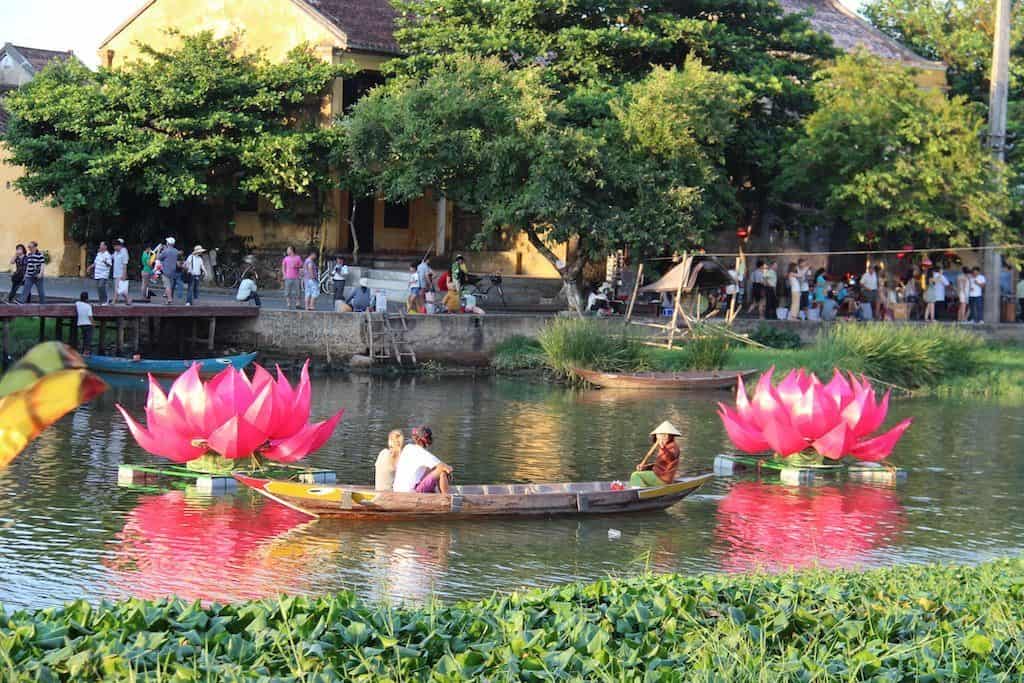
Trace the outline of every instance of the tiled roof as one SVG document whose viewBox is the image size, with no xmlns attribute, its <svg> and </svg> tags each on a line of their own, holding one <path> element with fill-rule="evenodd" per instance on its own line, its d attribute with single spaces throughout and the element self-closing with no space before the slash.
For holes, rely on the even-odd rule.
<svg viewBox="0 0 1024 683">
<path fill-rule="evenodd" d="M 47 64 L 56 59 L 67 59 L 74 58 L 73 51 L 55 51 L 7 44 L 5 47 L 11 47 L 27 61 L 33 72 L 37 73 L 43 69 Z"/>
<path fill-rule="evenodd" d="M 837 47 L 848 52 L 863 48 L 871 53 L 888 60 L 897 61 L 907 66 L 931 70 L 945 70 L 945 66 L 940 62 L 933 62 L 918 55 L 894 39 L 878 30 L 838 0 L 779 0 L 782 9 L 788 13 L 807 12 L 811 14 L 809 21 L 814 29 L 830 36 Z"/>
<path fill-rule="evenodd" d="M 348 49 L 398 54 L 399 49 L 393 36 L 394 24 L 397 13 L 388 0 L 303 0 L 303 2 L 320 14 L 346 35 Z"/>
</svg>

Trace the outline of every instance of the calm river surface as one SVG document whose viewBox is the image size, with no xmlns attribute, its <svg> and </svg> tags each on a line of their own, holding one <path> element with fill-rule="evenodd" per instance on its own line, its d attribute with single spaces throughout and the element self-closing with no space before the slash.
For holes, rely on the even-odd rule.
<svg viewBox="0 0 1024 683">
<path fill-rule="evenodd" d="M 125 382 L 60 422 L 0 475 L 0 602 L 9 608 L 48 606 L 81 597 L 95 601 L 126 596 L 157 597 L 168 595 L 223 601 L 288 593 L 320 594 L 346 588 L 373 600 L 467 599 L 505 590 L 652 571 L 693 573 L 810 566 L 869 566 L 936 561 L 970 562 L 1024 552 L 1024 406 L 914 400 L 894 403 L 889 423 L 911 414 L 918 420 L 898 447 L 893 461 L 910 470 L 909 480 L 897 486 L 831 483 L 793 490 L 768 481 L 721 479 L 665 513 L 580 519 L 492 520 L 457 522 L 315 522 L 244 492 L 210 499 L 186 490 L 158 491 L 117 487 L 118 464 L 147 461 L 113 408 L 117 401 L 141 416 L 145 387 Z M 435 429 L 435 453 L 456 467 L 461 482 L 530 482 L 625 478 L 647 447 L 646 433 L 666 417 L 681 428 L 684 469 L 709 470 L 715 454 L 727 448 L 714 405 L 729 394 L 640 396 L 599 391 L 578 393 L 540 383 L 505 379 L 421 378 L 390 379 L 354 375 L 314 381 L 314 417 L 321 418 L 338 405 L 348 409 L 338 432 L 311 464 L 336 470 L 341 481 L 372 482 L 373 462 L 390 429 L 428 423 Z"/>
</svg>

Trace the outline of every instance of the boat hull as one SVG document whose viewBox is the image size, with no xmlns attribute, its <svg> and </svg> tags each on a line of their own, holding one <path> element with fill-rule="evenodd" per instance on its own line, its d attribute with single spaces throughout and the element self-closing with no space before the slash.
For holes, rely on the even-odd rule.
<svg viewBox="0 0 1024 683">
<path fill-rule="evenodd" d="M 612 490 L 610 482 L 596 482 L 551 484 L 453 486 L 449 495 L 387 492 L 366 487 L 341 485 L 327 486 L 258 478 L 236 472 L 236 480 L 272 500 L 314 517 L 338 517 L 372 519 L 402 519 L 432 517 L 449 518 L 476 518 L 502 516 L 536 516 L 612 514 L 660 510 L 670 507 L 695 491 L 715 476 L 710 474 L 684 478 L 673 483 L 653 488 Z"/>
<path fill-rule="evenodd" d="M 754 374 L 755 370 L 737 371 L 709 371 L 666 373 L 610 373 L 574 368 L 573 372 L 588 383 L 594 386 L 611 389 L 682 390 L 701 390 L 726 389 L 734 387 L 740 377 L 744 378 Z"/>
<path fill-rule="evenodd" d="M 194 364 L 199 364 L 201 376 L 213 376 L 228 367 L 244 369 L 254 361 L 257 353 L 250 353 L 227 357 L 187 360 L 135 360 L 124 358 L 105 356 L 85 356 L 86 366 L 94 372 L 142 376 L 149 375 L 165 377 L 176 377 L 186 371 Z"/>
</svg>

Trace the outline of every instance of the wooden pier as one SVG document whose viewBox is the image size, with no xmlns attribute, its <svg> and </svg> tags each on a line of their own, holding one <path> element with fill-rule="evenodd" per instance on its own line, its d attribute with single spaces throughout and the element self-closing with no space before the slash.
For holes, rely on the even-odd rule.
<svg viewBox="0 0 1024 683">
<path fill-rule="evenodd" d="M 114 334 L 114 355 L 120 356 L 126 352 L 138 353 L 145 347 L 153 348 L 168 340 L 176 343 L 181 354 L 204 347 L 208 351 L 214 351 L 217 320 L 228 318 L 253 318 L 259 315 L 259 307 L 224 304 L 192 305 L 137 304 L 127 305 L 121 304 L 103 305 L 93 304 L 94 336 L 101 354 L 108 335 Z M 39 318 L 39 342 L 46 341 L 46 319 L 55 319 L 54 340 L 65 341 L 74 347 L 78 347 L 77 311 L 74 303 L 0 305 L 0 322 L 3 358 L 12 352 L 11 325 L 16 318 Z"/>
</svg>

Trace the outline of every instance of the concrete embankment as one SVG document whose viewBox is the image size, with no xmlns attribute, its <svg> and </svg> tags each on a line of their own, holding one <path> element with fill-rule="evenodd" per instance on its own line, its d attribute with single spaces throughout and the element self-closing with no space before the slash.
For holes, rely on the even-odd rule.
<svg viewBox="0 0 1024 683">
<path fill-rule="evenodd" d="M 264 309 L 258 319 L 221 321 L 216 329 L 220 343 L 245 348 L 255 348 L 271 356 L 288 357 L 308 357 L 319 362 L 340 363 L 354 355 L 367 353 L 368 347 L 363 316 L 355 314 L 338 314 L 330 312 L 278 311 Z M 457 315 L 409 316 L 405 337 L 415 349 L 418 359 L 470 365 L 486 364 L 497 345 L 508 338 L 518 335 L 534 338 L 552 317 L 538 314 L 497 314 L 483 316 Z M 968 326 L 970 330 L 993 342 L 1009 342 L 1024 344 L 1024 324 Z M 769 321 L 765 324 L 796 332 L 805 343 L 810 343 L 828 323 Z M 737 321 L 734 330 L 740 333 L 752 332 L 762 321 L 742 319 Z M 649 327 L 635 326 L 630 329 L 634 334 L 655 335 L 664 333 Z M 606 319 L 610 334 L 622 330 L 622 318 Z"/>
<path fill-rule="evenodd" d="M 367 351 L 368 344 L 365 333 L 363 316 L 356 314 L 339 314 L 328 312 L 300 312 L 265 310 L 253 321 L 226 321 L 218 330 L 219 342 L 246 348 L 257 348 L 262 352 L 275 356 L 296 357 L 309 357 L 317 361 L 336 362 Z M 472 365 L 486 364 L 495 347 L 505 339 L 517 335 L 535 337 L 551 316 L 499 314 L 483 316 L 459 315 L 408 316 L 405 339 L 411 343 L 419 360 L 432 360 Z"/>
</svg>

